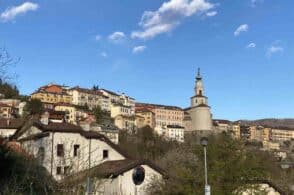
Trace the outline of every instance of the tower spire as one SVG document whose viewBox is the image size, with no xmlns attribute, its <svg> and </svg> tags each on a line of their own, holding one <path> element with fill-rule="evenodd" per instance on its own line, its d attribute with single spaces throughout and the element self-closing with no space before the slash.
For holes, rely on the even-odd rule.
<svg viewBox="0 0 294 195">
<path fill-rule="evenodd" d="M 196 78 L 197 80 L 201 80 L 202 79 L 201 76 L 200 72 L 200 68 L 198 68 L 197 77 Z"/>
</svg>

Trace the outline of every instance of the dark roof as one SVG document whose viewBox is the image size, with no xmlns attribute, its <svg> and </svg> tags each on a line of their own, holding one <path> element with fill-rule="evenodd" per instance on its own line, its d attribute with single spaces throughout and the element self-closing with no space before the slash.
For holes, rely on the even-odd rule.
<svg viewBox="0 0 294 195">
<path fill-rule="evenodd" d="M 174 110 L 180 110 L 182 111 L 183 109 L 179 107 L 175 106 L 163 105 L 158 104 L 142 103 L 136 103 L 136 105 L 134 105 L 138 108 L 136 109 L 140 109 L 140 107 L 147 108 L 147 109 L 149 108 L 153 109 L 151 108 L 160 108 Z"/>
<path fill-rule="evenodd" d="M 205 104 L 200 104 L 191 108 L 203 107 L 207 107 L 209 108 L 211 107 Z"/>
<path fill-rule="evenodd" d="M 138 166 L 143 165 L 147 165 L 161 174 L 165 177 L 167 176 L 166 172 L 162 169 L 153 163 L 149 161 L 145 160 L 138 160 L 124 159 L 126 160 L 108 161 L 107 161 L 103 163 L 88 170 L 82 171 L 76 174 L 70 176 L 61 181 L 61 185 L 75 185 L 85 181 L 86 177 L 99 178 L 115 178 L 120 175 Z"/>
<path fill-rule="evenodd" d="M 167 125 L 167 128 L 178 128 L 183 129 L 185 128 L 179 125 Z"/>
<path fill-rule="evenodd" d="M 39 122 L 33 123 L 35 124 L 33 125 L 37 127 L 41 130 L 44 131 L 61 132 L 67 132 L 80 133 L 78 132 L 83 131 L 83 129 L 79 126 L 68 123 L 48 123 L 48 125 L 45 125 Z"/>
<path fill-rule="evenodd" d="M 105 136 L 97 132 L 93 131 L 85 131 L 79 126 L 68 123 L 50 123 L 47 125 L 42 124 L 39 122 L 35 122 L 33 125 L 37 127 L 43 132 L 38 134 L 21 139 L 22 141 L 33 140 L 39 139 L 47 136 L 48 135 L 44 133 L 52 132 L 67 133 L 78 133 L 82 136 L 88 139 L 98 139 L 105 142 L 113 148 L 123 156 L 132 159 L 132 157 L 121 148 L 117 145 L 115 144 Z"/>
<path fill-rule="evenodd" d="M 84 93 L 95 95 L 103 96 L 104 98 L 108 98 L 107 96 L 103 95 L 103 93 L 101 91 L 97 90 L 90 89 L 84 88 L 82 88 L 78 86 L 72 88 L 69 90 L 75 90 L 79 92 Z"/>
<path fill-rule="evenodd" d="M 51 134 L 48 132 L 44 132 L 40 133 L 34 134 L 24 138 L 17 140 L 20 142 L 31 140 L 37 140 L 44 137 L 47 137 Z"/>
<path fill-rule="evenodd" d="M 0 129 L 20 129 L 24 123 L 24 121 L 20 119 L 0 119 Z"/>
<path fill-rule="evenodd" d="M 222 119 L 213 119 L 213 122 L 216 122 L 226 124 L 230 124 L 233 122 L 228 120 Z"/>
<path fill-rule="evenodd" d="M 194 95 L 196 96 L 192 96 L 191 98 L 198 97 L 208 98 L 206 96 L 200 95 Z"/>
<path fill-rule="evenodd" d="M 112 91 L 104 89 L 100 89 L 112 95 L 116 96 L 120 96 L 120 95 Z"/>
</svg>

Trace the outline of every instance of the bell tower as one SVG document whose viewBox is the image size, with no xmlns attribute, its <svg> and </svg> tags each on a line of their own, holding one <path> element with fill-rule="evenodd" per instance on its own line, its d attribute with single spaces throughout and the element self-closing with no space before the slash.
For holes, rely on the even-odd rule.
<svg viewBox="0 0 294 195">
<path fill-rule="evenodd" d="M 195 95 L 191 98 L 191 107 L 195 107 L 196 106 L 205 104 L 206 105 L 208 104 L 207 99 L 207 98 L 204 94 L 204 88 L 201 75 L 200 72 L 200 68 L 198 68 L 197 76 L 196 77 L 194 91 Z"/>
<path fill-rule="evenodd" d="M 208 130 L 212 130 L 212 118 L 209 105 L 208 104 L 208 99 L 205 95 L 204 91 L 204 87 L 201 74 L 200 75 L 200 70 L 198 67 L 198 71 L 196 77 L 194 91 L 194 95 L 195 96 L 191 97 L 191 101 L 190 114 L 192 122 L 192 130 L 201 130 L 199 131 Z"/>
</svg>

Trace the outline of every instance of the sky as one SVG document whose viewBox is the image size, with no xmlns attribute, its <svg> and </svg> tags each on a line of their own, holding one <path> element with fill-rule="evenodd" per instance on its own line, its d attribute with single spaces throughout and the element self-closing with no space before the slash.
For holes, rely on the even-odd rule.
<svg viewBox="0 0 294 195">
<path fill-rule="evenodd" d="M 33 0 L 29 1 L 17 0 L 0 0 L 0 47 L 5 47 L 11 56 L 21 60 L 8 71 L 17 75 L 14 81 L 22 93 L 29 95 L 39 87 L 49 83 L 56 83 L 71 86 L 91 87 L 95 85 L 118 92 L 123 92 L 133 97 L 139 102 L 144 102 L 179 106 L 183 108 L 190 106 L 190 99 L 194 94 L 194 85 L 197 68 L 201 68 L 205 91 L 214 118 L 234 120 L 243 119 L 276 118 L 293 118 L 294 114 L 294 45 L 294 23 L 293 0 L 159 0 L 155 1 L 145 0 Z"/>
</svg>

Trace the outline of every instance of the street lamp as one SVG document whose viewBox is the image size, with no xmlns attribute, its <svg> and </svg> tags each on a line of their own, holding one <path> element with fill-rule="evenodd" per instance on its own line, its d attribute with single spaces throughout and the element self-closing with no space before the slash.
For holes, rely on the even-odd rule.
<svg viewBox="0 0 294 195">
<path fill-rule="evenodd" d="M 210 189 L 211 191 L 209 184 L 208 186 L 207 171 L 207 161 L 206 148 L 208 144 L 208 138 L 206 137 L 202 137 L 200 141 L 202 146 L 203 146 L 204 150 L 204 160 L 205 168 L 204 166 L 205 170 L 205 195 L 210 195 Z"/>
</svg>

